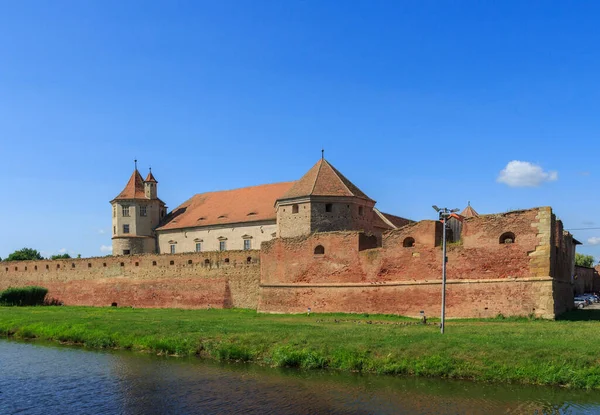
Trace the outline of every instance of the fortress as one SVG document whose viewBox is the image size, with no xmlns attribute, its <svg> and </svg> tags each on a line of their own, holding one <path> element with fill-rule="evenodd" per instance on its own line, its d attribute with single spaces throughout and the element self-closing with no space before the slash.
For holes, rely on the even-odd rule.
<svg viewBox="0 0 600 415">
<path fill-rule="evenodd" d="M 0 290 L 12 286 L 39 285 L 49 288 L 49 296 L 70 305 L 158 307 L 204 308 L 213 307 L 240 307 L 275 313 L 305 312 L 309 307 L 314 312 L 384 313 L 418 316 L 422 310 L 428 316 L 440 315 L 443 222 L 435 220 L 414 221 L 380 212 L 373 201 L 322 157 L 299 181 L 265 185 L 227 191 L 197 194 L 167 214 L 165 203 L 158 198 L 158 183 L 151 171 L 144 181 L 136 168 L 122 192 L 112 200 L 113 256 L 101 258 L 33 261 L 3 263 L 0 272 Z M 573 307 L 575 241 L 548 207 L 481 216 L 469 205 L 460 215 L 454 214 L 448 221 L 447 286 L 447 317 L 537 316 L 551 319 Z"/>
</svg>

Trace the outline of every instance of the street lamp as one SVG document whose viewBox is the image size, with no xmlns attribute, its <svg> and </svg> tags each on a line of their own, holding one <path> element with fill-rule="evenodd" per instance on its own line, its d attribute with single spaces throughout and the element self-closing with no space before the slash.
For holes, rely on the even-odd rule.
<svg viewBox="0 0 600 415">
<path fill-rule="evenodd" d="M 448 217 L 453 213 L 458 211 L 459 209 L 440 208 L 433 204 L 433 209 L 439 214 L 439 218 L 443 223 L 443 235 L 442 248 L 443 252 L 442 269 L 442 294 L 441 317 L 441 322 L 440 326 L 441 334 L 444 334 L 445 322 L 445 302 L 446 280 L 446 265 L 447 261 L 446 250 L 446 222 Z"/>
</svg>

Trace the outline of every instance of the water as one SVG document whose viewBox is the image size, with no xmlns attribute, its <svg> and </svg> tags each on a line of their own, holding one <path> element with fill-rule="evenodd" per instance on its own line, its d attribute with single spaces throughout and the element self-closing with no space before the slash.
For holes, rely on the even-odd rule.
<svg viewBox="0 0 600 415">
<path fill-rule="evenodd" d="M 220 364 L 191 359 L 166 358 L 125 352 L 96 352 L 37 343 L 25 343 L 0 340 L 0 414 L 276 414 L 281 415 L 304 414 L 522 414 L 600 414 L 600 393 L 556 388 L 526 387 L 519 385 L 489 385 L 464 382 L 319 372 L 284 371 L 248 365 Z"/>
</svg>

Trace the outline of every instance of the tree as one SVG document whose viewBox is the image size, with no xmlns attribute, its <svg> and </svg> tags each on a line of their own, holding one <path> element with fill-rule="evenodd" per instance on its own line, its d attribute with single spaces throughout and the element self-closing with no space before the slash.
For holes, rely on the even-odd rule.
<svg viewBox="0 0 600 415">
<path fill-rule="evenodd" d="M 50 259 L 52 260 L 61 259 L 69 259 L 72 257 L 67 253 L 63 253 L 65 254 L 60 254 L 52 255 Z"/>
<path fill-rule="evenodd" d="M 577 266 L 586 267 L 590 268 L 593 267 L 595 261 L 593 256 L 591 255 L 584 255 L 576 252 L 575 263 Z"/>
<path fill-rule="evenodd" d="M 40 260 L 44 259 L 38 251 L 34 249 L 28 248 L 24 248 L 11 253 L 4 261 L 15 261 L 36 260 Z"/>
</svg>

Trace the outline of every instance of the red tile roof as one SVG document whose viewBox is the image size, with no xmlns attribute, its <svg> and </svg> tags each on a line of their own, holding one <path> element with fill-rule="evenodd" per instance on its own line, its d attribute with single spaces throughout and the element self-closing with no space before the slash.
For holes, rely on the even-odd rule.
<svg viewBox="0 0 600 415">
<path fill-rule="evenodd" d="M 285 193 L 289 191 L 296 182 L 279 183 L 255 186 L 231 190 L 211 192 L 197 194 L 176 208 L 166 217 L 164 223 L 156 230 L 166 230 L 214 225 L 261 221 L 269 220 L 276 221 L 275 202 Z"/>
<path fill-rule="evenodd" d="M 414 222 L 412 220 L 397 216 L 382 212 L 381 212 L 384 217 L 388 220 L 395 226 L 399 228 Z"/>
<path fill-rule="evenodd" d="M 291 189 L 283 195 L 280 199 L 290 199 L 308 196 L 352 196 L 372 200 L 357 187 L 345 177 L 325 159 L 320 159 L 301 179 L 297 181 Z"/>
<path fill-rule="evenodd" d="M 467 218 L 472 217 L 479 216 L 479 214 L 471 207 L 470 202 L 469 202 L 467 207 L 460 213 L 460 215 Z"/>
<path fill-rule="evenodd" d="M 146 199 L 143 181 L 141 176 L 137 169 L 135 169 L 130 178 L 124 189 L 120 193 L 114 200 L 123 199 Z"/>
<path fill-rule="evenodd" d="M 145 180 L 143 181 L 147 182 L 151 182 L 158 183 L 154 177 L 152 173 L 151 168 Z"/>
</svg>

